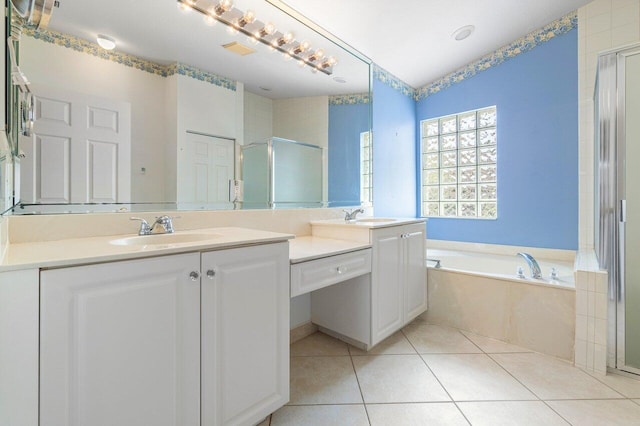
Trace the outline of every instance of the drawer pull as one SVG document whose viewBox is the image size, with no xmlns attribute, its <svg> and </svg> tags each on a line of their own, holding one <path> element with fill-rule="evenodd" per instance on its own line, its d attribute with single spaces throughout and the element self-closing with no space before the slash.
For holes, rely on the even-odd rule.
<svg viewBox="0 0 640 426">
<path fill-rule="evenodd" d="M 337 273 L 340 274 L 344 274 L 342 273 L 346 272 L 346 268 L 341 266 L 340 266 L 336 268 Z"/>
</svg>

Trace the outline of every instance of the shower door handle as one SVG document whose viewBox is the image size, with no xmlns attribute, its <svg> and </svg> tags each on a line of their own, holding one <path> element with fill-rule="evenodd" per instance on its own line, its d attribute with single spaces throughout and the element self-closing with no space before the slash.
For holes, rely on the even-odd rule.
<svg viewBox="0 0 640 426">
<path fill-rule="evenodd" d="M 620 222 L 622 223 L 626 223 L 626 200 L 620 200 Z"/>
</svg>

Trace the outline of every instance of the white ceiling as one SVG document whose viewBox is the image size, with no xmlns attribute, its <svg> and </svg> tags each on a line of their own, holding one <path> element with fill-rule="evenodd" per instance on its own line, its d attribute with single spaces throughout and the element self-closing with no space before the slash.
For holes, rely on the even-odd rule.
<svg viewBox="0 0 640 426">
<path fill-rule="evenodd" d="M 370 58 L 379 65 L 415 88 L 423 86 L 557 19 L 587 3 L 592 0 L 281 0 L 293 8 Z M 455 41 L 450 35 L 457 29 L 466 25 L 475 25 L 475 32 L 465 41 Z"/>
</svg>

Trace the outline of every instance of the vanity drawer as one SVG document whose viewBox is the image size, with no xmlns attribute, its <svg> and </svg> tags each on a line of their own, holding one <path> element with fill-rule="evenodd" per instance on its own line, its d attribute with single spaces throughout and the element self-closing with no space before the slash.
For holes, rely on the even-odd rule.
<svg viewBox="0 0 640 426">
<path fill-rule="evenodd" d="M 291 265 L 291 297 L 297 296 L 334 284 L 371 272 L 371 249 L 366 249 L 353 252 L 295 264 Z"/>
</svg>

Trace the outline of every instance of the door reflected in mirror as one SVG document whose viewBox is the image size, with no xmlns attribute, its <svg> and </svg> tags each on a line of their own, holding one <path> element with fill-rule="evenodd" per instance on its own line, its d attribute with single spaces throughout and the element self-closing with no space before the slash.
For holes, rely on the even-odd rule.
<svg viewBox="0 0 640 426">
<path fill-rule="evenodd" d="M 148 2 L 81 0 L 65 0 L 53 13 L 47 30 L 24 29 L 19 46 L 20 68 L 29 79 L 36 98 L 33 133 L 17 141 L 22 154 L 17 182 L 23 207 L 16 213 L 112 210 L 283 208 L 371 204 L 371 107 L 369 63 L 316 32 L 269 3 L 259 0 L 237 0 L 233 10 L 253 10 L 258 22 L 274 24 L 274 37 L 291 33 L 296 43 L 307 42 L 307 54 L 335 58 L 329 74 L 314 72 L 308 64 L 296 62 L 241 33 L 232 34 L 224 24 L 209 25 L 200 13 L 179 10 L 175 1 Z M 104 50 L 95 42 L 98 34 L 112 38 L 116 44 L 115 50 Z M 224 48 L 234 43 L 234 50 Z"/>
</svg>

